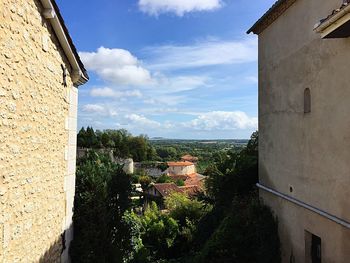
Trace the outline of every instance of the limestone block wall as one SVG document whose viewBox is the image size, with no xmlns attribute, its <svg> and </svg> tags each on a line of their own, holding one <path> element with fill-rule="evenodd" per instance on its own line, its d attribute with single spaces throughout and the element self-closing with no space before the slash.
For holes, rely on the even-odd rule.
<svg viewBox="0 0 350 263">
<path fill-rule="evenodd" d="M 66 88 L 63 84 L 62 65 L 70 71 L 69 65 L 49 24 L 41 15 L 41 4 L 35 0 L 0 0 L 0 212 L 0 262 L 60 262 L 63 245 L 61 236 L 64 230 L 70 230 L 74 191 L 75 155 L 75 142 L 77 93 L 68 74 Z M 69 239 L 71 232 L 65 231 L 65 237 Z"/>
</svg>

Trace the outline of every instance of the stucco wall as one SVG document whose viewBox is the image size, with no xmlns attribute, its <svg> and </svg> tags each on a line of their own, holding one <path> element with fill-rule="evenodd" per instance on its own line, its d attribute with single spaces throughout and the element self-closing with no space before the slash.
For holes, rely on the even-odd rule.
<svg viewBox="0 0 350 263">
<path fill-rule="evenodd" d="M 61 234 L 70 224 L 69 217 L 72 213 L 72 195 L 74 196 L 75 151 L 70 151 L 75 145 L 77 92 L 68 74 L 67 80 L 68 88 L 62 85 L 63 81 L 61 65 L 70 68 L 50 26 L 40 14 L 41 4 L 35 0 L 1 0 L 0 6 L 0 193 L 0 262 L 59 262 L 62 250 Z"/>
<path fill-rule="evenodd" d="M 313 31 L 314 24 L 329 14 L 343 2 L 338 0 L 321 1 L 317 0 L 299 0 L 259 36 L 259 166 L 260 182 L 264 185 L 300 200 L 350 222 L 350 203 L 348 186 L 350 185 L 350 119 L 350 93 L 349 84 L 350 39 L 336 39 L 322 40 L 318 34 Z M 304 262 L 303 249 L 303 240 L 298 233 L 303 233 L 307 227 L 319 234 L 324 242 L 322 249 L 326 249 L 328 255 L 323 262 L 343 262 L 350 254 L 349 230 L 330 221 L 319 218 L 304 209 L 285 203 L 276 203 L 277 197 L 268 197 L 267 201 L 279 216 L 284 255 L 284 262 L 288 262 L 292 247 L 297 255 L 296 262 Z M 304 88 L 310 88 L 312 100 L 311 113 L 304 114 Z M 334 256 L 330 248 L 336 246 L 343 249 L 334 250 Z M 291 186 L 294 192 L 289 192 Z"/>
<path fill-rule="evenodd" d="M 190 165 L 188 166 L 172 166 L 168 168 L 167 173 L 173 175 L 187 175 L 192 174 L 196 172 L 195 165 Z"/>
</svg>

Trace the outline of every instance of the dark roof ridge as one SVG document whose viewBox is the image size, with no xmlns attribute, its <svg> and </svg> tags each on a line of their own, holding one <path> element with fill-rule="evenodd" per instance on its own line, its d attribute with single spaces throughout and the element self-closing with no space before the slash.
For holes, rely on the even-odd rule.
<svg viewBox="0 0 350 263">
<path fill-rule="evenodd" d="M 298 0 L 279 0 L 275 2 L 275 3 L 255 24 L 247 31 L 247 35 L 248 34 L 252 32 L 255 34 L 259 34 L 262 32 L 269 26 L 281 15 L 293 4 Z"/>
</svg>

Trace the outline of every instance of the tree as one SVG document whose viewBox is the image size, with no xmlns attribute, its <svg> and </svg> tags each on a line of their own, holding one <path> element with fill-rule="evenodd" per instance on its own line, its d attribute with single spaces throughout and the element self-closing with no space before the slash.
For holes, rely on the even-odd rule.
<svg viewBox="0 0 350 263">
<path fill-rule="evenodd" d="M 145 191 L 149 186 L 152 182 L 152 179 L 147 175 L 141 175 L 139 178 L 139 182 L 141 185 L 143 191 Z"/>
<path fill-rule="evenodd" d="M 107 262 L 120 262 L 129 251 L 128 244 L 124 241 L 129 239 L 130 235 L 129 229 L 123 224 L 122 218 L 124 213 L 130 206 L 131 183 L 129 176 L 124 173 L 121 166 L 113 164 L 107 156 L 90 151 L 85 158 L 79 160 L 76 179 L 76 192 L 74 204 L 75 209 L 73 218 L 74 226 L 74 241 L 73 239 L 70 253 L 74 262 Z"/>
<path fill-rule="evenodd" d="M 85 135 L 85 143 L 87 148 L 98 148 L 99 146 L 99 142 L 93 128 L 91 127 L 87 127 Z"/>
<path fill-rule="evenodd" d="M 167 163 L 165 162 L 163 162 L 157 165 L 158 170 L 159 169 L 163 172 L 167 170 L 169 167 Z"/>
<path fill-rule="evenodd" d="M 278 263 L 281 261 L 280 254 L 280 244 L 278 234 L 278 229 L 277 222 L 269 208 L 261 204 L 259 200 L 254 197 L 246 199 L 235 199 L 229 213 L 224 218 L 215 232 L 210 238 L 196 258 L 193 262 L 200 263 L 204 263 L 208 262 L 217 263 L 241 262 L 248 263 Z"/>
<path fill-rule="evenodd" d="M 233 199 L 238 195 L 243 196 L 250 195 L 251 191 L 253 191 L 258 180 L 258 134 L 256 131 L 252 136 L 246 147 L 237 152 L 228 151 L 225 155 L 221 155 L 218 162 L 218 158 L 216 164 L 209 166 L 205 172 L 207 176 L 206 184 L 209 200 L 213 200 L 218 206 L 229 207 Z"/>
<path fill-rule="evenodd" d="M 205 182 L 206 189 L 206 193 L 209 198 L 208 200 L 212 200 L 210 201 L 218 203 L 226 197 L 221 195 L 223 194 L 221 191 L 224 186 L 223 187 L 224 179 L 224 174 L 218 170 L 218 168 L 214 165 L 209 165 L 203 174 L 207 176 Z"/>
<path fill-rule="evenodd" d="M 165 160 L 173 159 L 177 159 L 178 158 L 178 154 L 176 149 L 173 147 L 160 147 L 156 149 L 158 156 Z"/>
<path fill-rule="evenodd" d="M 204 205 L 204 203 L 199 201 L 195 199 L 191 199 L 187 196 L 185 194 L 173 192 L 169 196 L 165 198 L 165 208 L 169 211 L 169 215 L 173 218 L 178 222 L 180 226 L 186 226 L 186 220 L 190 220 L 194 224 L 198 223 L 202 216 L 208 212 L 209 207 Z"/>
<path fill-rule="evenodd" d="M 156 183 L 170 183 L 174 181 L 170 178 L 170 177 L 165 174 L 162 174 L 161 176 L 157 178 Z"/>
<path fill-rule="evenodd" d="M 87 147 L 86 136 L 86 131 L 84 127 L 82 127 L 79 132 L 77 136 L 77 146 L 83 148 Z"/>
<path fill-rule="evenodd" d="M 142 236 L 143 244 L 148 250 L 153 252 L 154 257 L 159 258 L 167 258 L 169 255 L 169 250 L 173 245 L 176 238 L 179 232 L 179 226 L 175 219 L 172 218 L 168 215 L 161 212 L 157 207 L 156 203 L 152 202 L 150 206 L 146 210 L 141 220 L 143 228 Z"/>
<path fill-rule="evenodd" d="M 175 183 L 176 185 L 182 187 L 180 186 L 185 186 L 185 184 L 184 180 L 180 179 L 176 180 Z"/>
</svg>

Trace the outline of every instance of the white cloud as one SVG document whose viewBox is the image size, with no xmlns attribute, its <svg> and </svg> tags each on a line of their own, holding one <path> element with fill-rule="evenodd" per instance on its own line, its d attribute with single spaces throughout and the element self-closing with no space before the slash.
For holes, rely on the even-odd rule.
<svg viewBox="0 0 350 263">
<path fill-rule="evenodd" d="M 174 13 L 179 16 L 183 16 L 185 13 L 203 11 L 209 11 L 217 9 L 223 6 L 223 2 L 220 0 L 139 0 L 138 4 L 141 11 L 147 14 L 157 16 L 162 13 Z"/>
<path fill-rule="evenodd" d="M 209 79 L 208 77 L 204 76 L 179 76 L 171 77 L 159 76 L 158 74 L 157 79 L 157 86 L 162 87 L 164 88 L 160 90 L 165 90 L 170 93 L 180 92 L 185 91 L 187 91 L 206 86 Z"/>
<path fill-rule="evenodd" d="M 160 105 L 160 106 L 164 105 L 171 106 L 175 106 L 179 104 L 184 103 L 188 100 L 187 99 L 185 96 L 167 95 L 159 95 L 146 99 L 143 101 L 145 104 L 154 105 Z"/>
<path fill-rule="evenodd" d="M 98 76 L 102 78 L 103 80 L 111 82 L 118 85 L 146 85 L 152 83 L 152 78 L 150 72 L 141 66 L 141 62 L 134 56 L 128 51 L 123 49 L 112 49 L 101 47 L 95 52 L 80 52 L 79 54 L 88 70 L 96 72 Z"/>
<path fill-rule="evenodd" d="M 257 129 L 258 121 L 257 117 L 249 117 L 246 113 L 239 111 L 230 112 L 222 111 L 214 111 L 199 115 L 197 118 L 185 123 L 183 123 L 184 127 L 189 128 L 196 130 L 211 131 L 223 130 L 252 129 Z"/>
<path fill-rule="evenodd" d="M 90 93 L 91 96 L 94 97 L 101 97 L 118 98 L 133 97 L 137 98 L 141 98 L 142 96 L 141 92 L 139 90 L 123 91 L 117 91 L 113 89 L 108 87 L 103 87 L 105 88 L 93 88 Z"/>
<path fill-rule="evenodd" d="M 117 116 L 117 112 L 114 110 L 106 106 L 98 104 L 87 104 L 82 106 L 82 111 L 86 113 L 93 114 L 101 115 L 106 116 Z"/>
<path fill-rule="evenodd" d="M 197 43 L 197 44 L 185 46 L 167 45 L 155 47 L 149 47 L 145 49 L 145 52 L 152 55 L 155 59 L 150 63 L 149 68 L 155 70 L 166 70 L 177 69 L 196 68 L 206 66 L 210 66 L 247 63 L 257 61 L 257 39 L 253 37 L 249 37 L 242 40 L 225 41 L 211 40 Z"/>
<path fill-rule="evenodd" d="M 83 111 L 86 112 L 97 113 L 101 113 L 105 111 L 105 108 L 103 106 L 95 104 L 88 104 L 83 106 Z"/>
<path fill-rule="evenodd" d="M 131 124 L 141 128 L 146 128 L 144 127 L 151 128 L 159 128 L 163 125 L 157 121 L 151 120 L 141 115 L 135 114 L 129 114 L 125 116 L 125 119 L 131 123 Z"/>
</svg>

